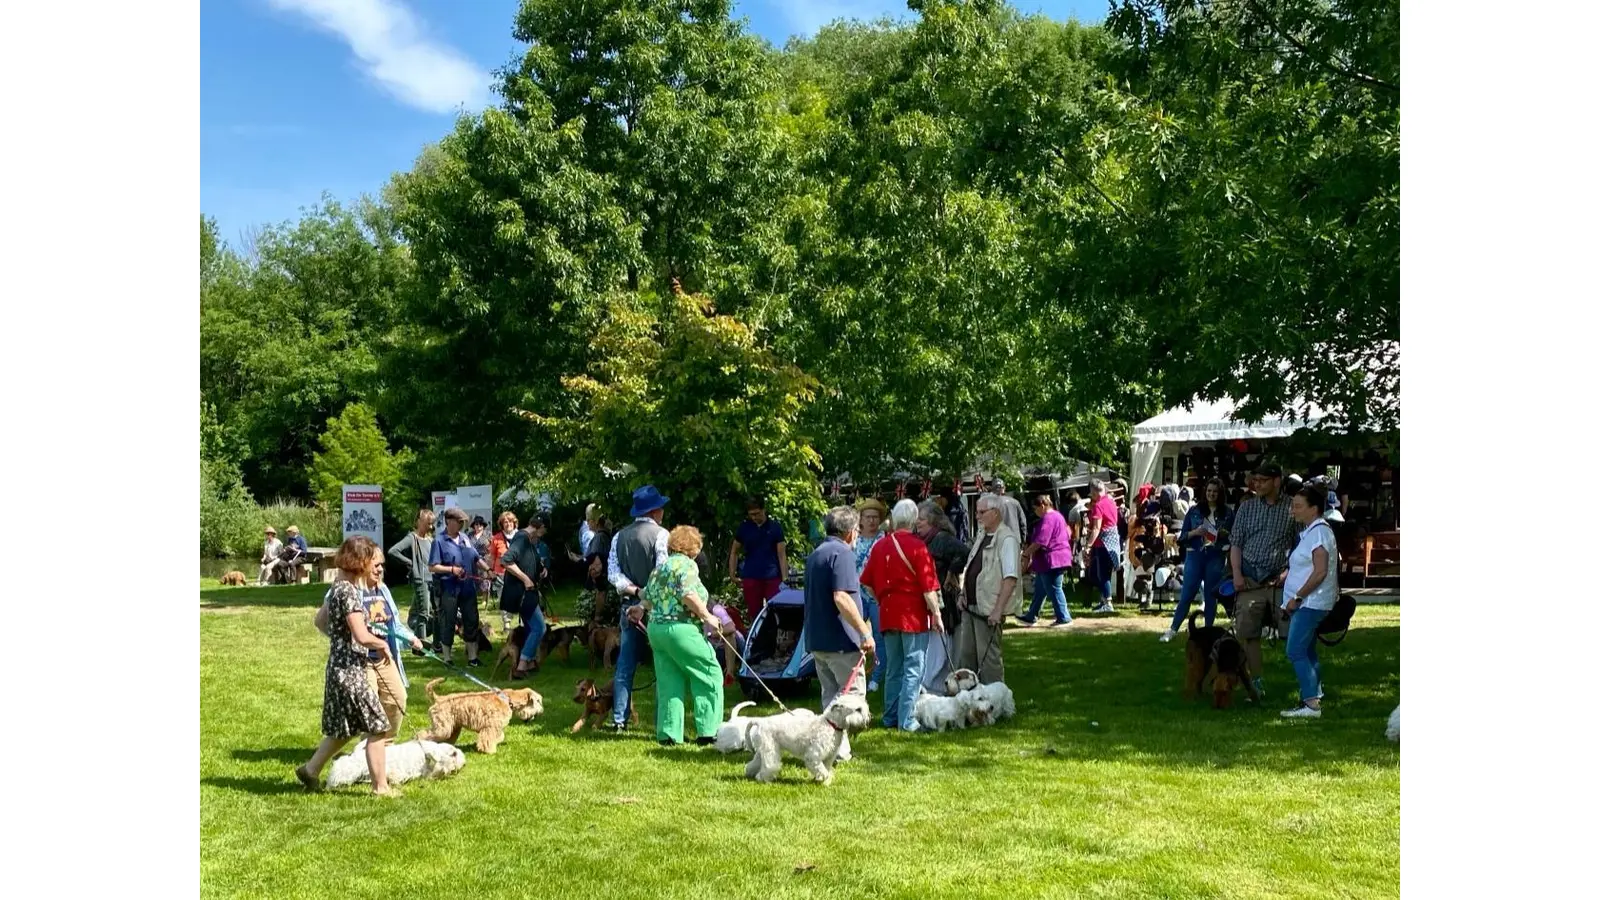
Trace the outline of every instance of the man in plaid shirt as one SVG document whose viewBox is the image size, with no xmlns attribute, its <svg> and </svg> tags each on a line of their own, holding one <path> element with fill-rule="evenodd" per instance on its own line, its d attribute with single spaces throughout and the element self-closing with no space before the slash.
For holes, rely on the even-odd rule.
<svg viewBox="0 0 1600 900">
<path fill-rule="evenodd" d="M 1282 585 L 1287 569 L 1287 559 L 1300 529 L 1291 516 L 1289 499 L 1281 493 L 1283 470 L 1278 464 L 1263 461 L 1251 476 L 1255 495 L 1239 507 L 1229 536 L 1231 547 L 1229 552 L 1236 598 L 1234 625 L 1236 636 L 1242 641 L 1258 693 L 1262 695 L 1262 664 L 1260 640 L 1265 628 L 1277 628 L 1277 605 L 1273 602 L 1275 592 Z"/>
</svg>

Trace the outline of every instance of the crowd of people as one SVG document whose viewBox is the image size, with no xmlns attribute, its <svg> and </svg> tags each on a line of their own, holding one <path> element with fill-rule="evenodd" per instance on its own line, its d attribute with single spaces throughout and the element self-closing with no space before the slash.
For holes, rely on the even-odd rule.
<svg viewBox="0 0 1600 900">
<path fill-rule="evenodd" d="M 1225 598 L 1260 692 L 1262 635 L 1287 620 L 1286 652 L 1295 672 L 1302 702 L 1283 716 L 1320 717 L 1323 694 L 1315 635 L 1337 597 L 1337 550 L 1328 492 L 1319 484 L 1299 484 L 1288 496 L 1281 467 L 1266 462 L 1251 475 L 1249 496 L 1232 508 L 1222 482 L 1213 478 L 1192 501 L 1186 488 L 1145 486 L 1122 508 L 1104 481 L 1090 481 L 1086 498 L 1069 491 L 1062 513 L 1050 491 L 1031 496 L 1033 527 L 999 478 L 976 500 L 974 533 L 965 535 L 961 505 L 941 496 L 886 505 L 873 497 L 827 510 L 803 570 L 804 642 L 814 661 L 824 707 L 841 692 L 883 692 L 881 722 L 887 728 L 919 731 L 913 708 L 926 676 L 930 642 L 937 639 L 945 649 L 942 670 L 973 669 L 981 683 L 1004 682 L 1003 632 L 1025 570 L 1032 575 L 1032 602 L 1015 618 L 1019 627 L 1035 627 L 1048 599 L 1058 628 L 1073 624 L 1065 585 L 1070 574 L 1100 597 L 1099 611 L 1112 611 L 1112 581 L 1130 545 L 1142 567 L 1169 531 L 1182 551 L 1182 589 L 1164 641 L 1172 640 L 1198 597 L 1208 626 Z M 364 537 L 345 540 L 335 560 L 341 573 L 317 618 L 331 642 L 323 714 L 324 743 L 296 776 L 313 783 L 325 762 L 352 737 L 365 733 L 373 773 L 404 709 L 403 643 L 419 654 L 429 647 L 449 665 L 459 624 L 469 666 L 480 666 L 479 591 L 496 600 L 508 631 L 513 615 L 524 631 L 514 680 L 536 668 L 552 564 L 546 516 L 538 513 L 520 528 L 513 512 L 501 513 L 491 534 L 485 521 L 453 508 L 443 511 L 443 534 L 436 533 L 433 510 L 419 510 L 413 529 L 386 552 L 409 576 L 413 601 L 405 624 L 382 579 L 384 555 Z M 749 625 L 791 577 L 787 538 L 761 497 L 751 497 L 728 554 L 728 575 L 740 588 L 742 611 L 715 602 L 703 579 L 709 571 L 700 530 L 689 524 L 664 525 L 670 499 L 649 484 L 634 491 L 627 524 L 616 530 L 594 505 L 587 507 L 571 561 L 585 565 L 584 620 L 618 624 L 621 639 L 614 672 L 611 730 L 623 731 L 632 714 L 635 675 L 647 646 L 654 659 L 658 741 L 666 746 L 685 743 L 685 698 L 692 704 L 698 744 L 711 742 Z M 275 535 L 269 528 L 264 579 Z"/>
</svg>

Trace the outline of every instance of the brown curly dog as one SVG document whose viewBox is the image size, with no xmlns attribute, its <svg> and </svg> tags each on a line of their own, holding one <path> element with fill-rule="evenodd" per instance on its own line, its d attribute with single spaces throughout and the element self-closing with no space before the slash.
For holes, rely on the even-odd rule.
<svg viewBox="0 0 1600 900">
<path fill-rule="evenodd" d="M 462 730 L 477 732 L 476 750 L 486 754 L 494 754 L 514 713 L 525 722 L 543 712 L 542 697 L 531 689 L 506 690 L 502 694 L 492 691 L 438 695 L 435 686 L 444 681 L 443 677 L 430 680 L 426 686 L 426 693 L 431 703 L 429 710 L 430 728 L 418 733 L 415 738 L 453 744 Z"/>
<path fill-rule="evenodd" d="M 246 583 L 246 577 L 242 571 L 235 570 L 228 572 L 221 577 L 220 582 L 221 586 L 244 586 Z"/>
</svg>

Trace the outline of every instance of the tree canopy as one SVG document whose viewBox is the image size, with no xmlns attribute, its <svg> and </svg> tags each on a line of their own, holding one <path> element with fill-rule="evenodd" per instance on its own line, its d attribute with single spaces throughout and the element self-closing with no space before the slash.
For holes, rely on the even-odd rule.
<svg viewBox="0 0 1600 900">
<path fill-rule="evenodd" d="M 1193 398 L 1234 398 L 1245 417 L 1303 414 L 1314 403 L 1334 422 L 1373 430 L 1398 423 L 1399 0 L 1116 0 L 1101 27 L 1023 15 L 998 0 L 911 0 L 912 22 L 837 22 L 776 49 L 745 31 L 725 0 L 523 0 L 511 28 L 527 49 L 499 73 L 496 106 L 463 116 L 375 201 L 321 204 L 296 223 L 267 228 L 246 251 L 228 247 L 201 221 L 202 380 L 220 497 L 231 470 L 255 496 L 313 494 L 312 457 L 327 421 L 364 403 L 362 430 L 390 436 L 400 484 L 525 483 L 621 505 L 627 490 L 652 479 L 706 526 L 725 530 L 740 517 L 739 495 L 761 491 L 796 517 L 816 510 L 818 482 L 848 471 L 860 481 L 903 471 L 950 474 L 996 454 L 1048 463 L 1073 458 L 1116 464 L 1133 422 Z"/>
</svg>

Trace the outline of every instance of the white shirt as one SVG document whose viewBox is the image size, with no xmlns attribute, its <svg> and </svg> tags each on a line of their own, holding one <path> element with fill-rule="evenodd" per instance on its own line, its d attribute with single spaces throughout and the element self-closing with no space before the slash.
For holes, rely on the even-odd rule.
<svg viewBox="0 0 1600 900">
<path fill-rule="evenodd" d="M 580 555 L 585 556 L 589 554 L 590 545 L 593 539 L 594 533 L 587 520 L 581 523 L 578 535 Z"/>
<path fill-rule="evenodd" d="M 1285 607 L 1294 596 L 1300 595 L 1300 589 L 1311 576 L 1313 569 L 1313 552 L 1320 547 L 1326 550 L 1328 559 L 1326 575 L 1314 591 L 1303 597 L 1303 607 L 1322 610 L 1332 609 L 1338 596 L 1337 573 L 1338 554 L 1335 537 L 1331 528 L 1324 519 L 1319 518 L 1305 528 L 1288 560 L 1288 574 L 1283 594 Z"/>
<path fill-rule="evenodd" d="M 621 532 L 620 528 L 613 537 L 609 551 L 607 564 L 608 580 L 619 593 L 627 596 L 636 585 L 621 571 L 618 562 L 618 547 L 620 542 L 617 538 Z M 655 564 L 659 566 L 665 563 L 669 557 L 668 544 L 669 531 L 662 527 L 656 540 L 655 553 Z M 650 516 L 637 517 L 634 522 L 655 521 Z"/>
</svg>

